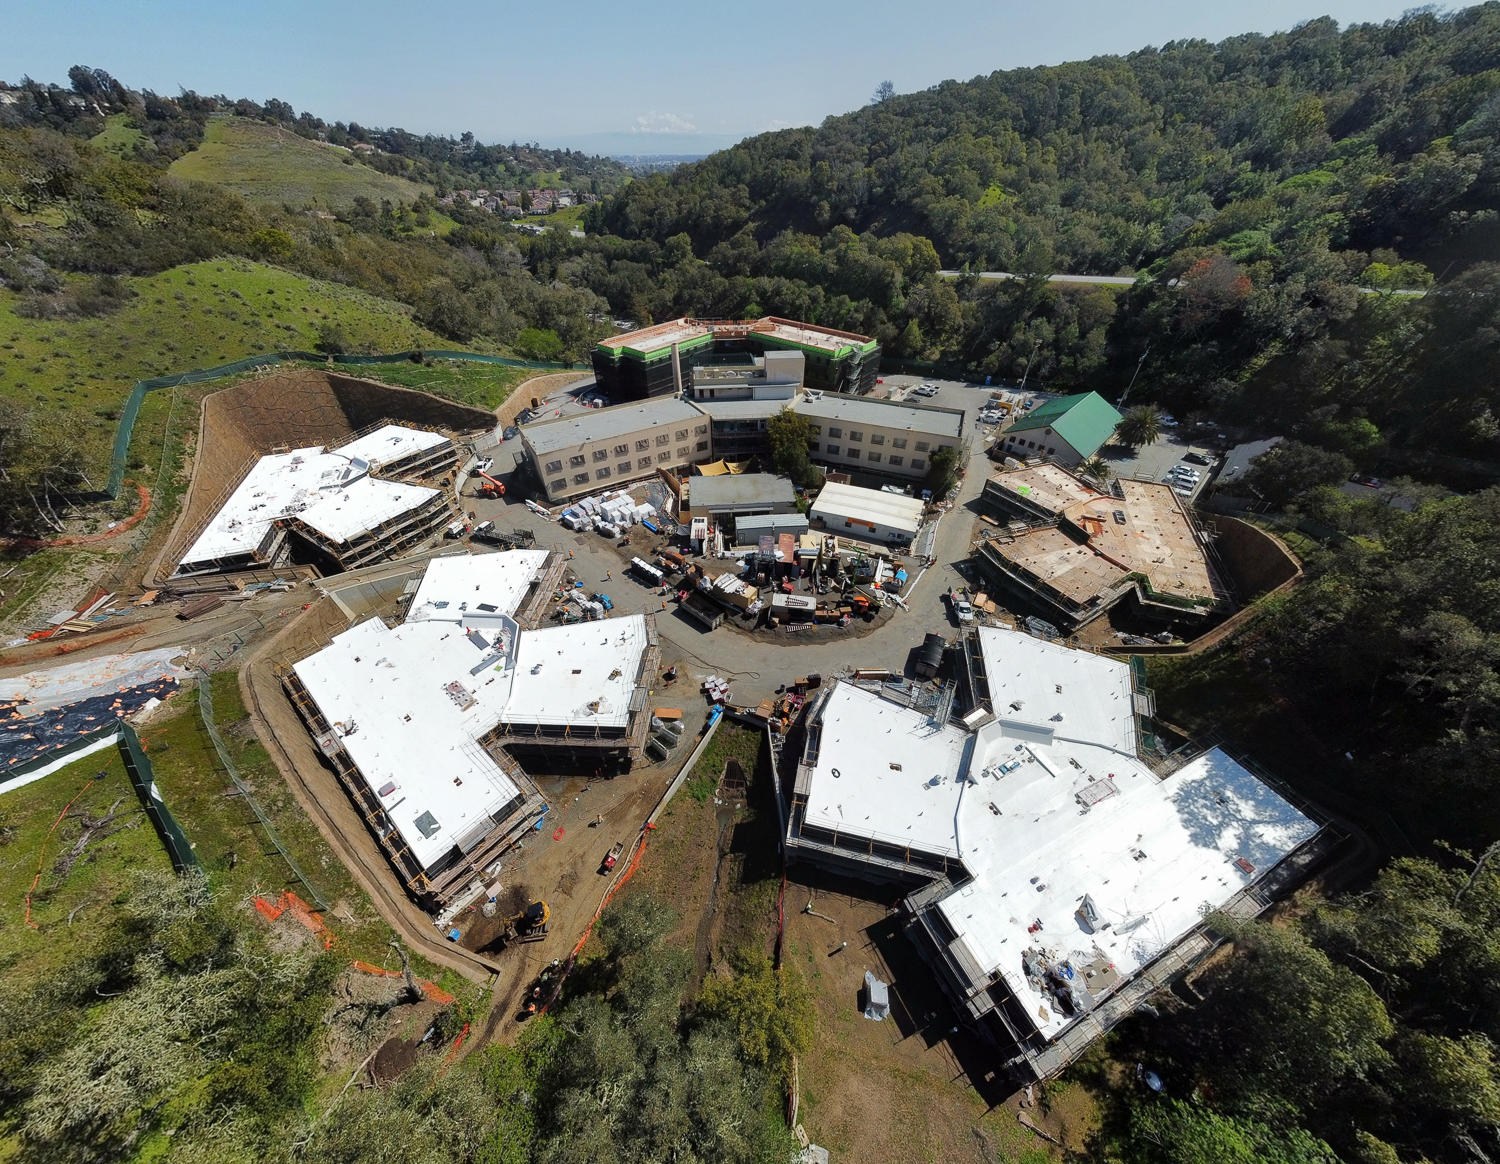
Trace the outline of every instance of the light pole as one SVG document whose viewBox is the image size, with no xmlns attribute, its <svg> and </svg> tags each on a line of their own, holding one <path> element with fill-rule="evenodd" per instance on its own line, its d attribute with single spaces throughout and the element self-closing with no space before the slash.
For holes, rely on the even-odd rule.
<svg viewBox="0 0 1500 1164">
<path fill-rule="evenodd" d="M 1028 362 L 1023 373 L 1023 379 L 1020 386 L 1020 390 L 1024 390 L 1029 373 L 1030 367 L 1034 358 L 1035 353 L 1040 344 L 1040 340 L 1036 340 L 1028 358 Z"/>
</svg>

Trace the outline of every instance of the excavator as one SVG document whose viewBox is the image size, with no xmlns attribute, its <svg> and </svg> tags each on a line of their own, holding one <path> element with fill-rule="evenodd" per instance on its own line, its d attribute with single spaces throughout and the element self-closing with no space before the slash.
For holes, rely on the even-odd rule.
<svg viewBox="0 0 1500 1164">
<path fill-rule="evenodd" d="M 546 934 L 551 915 L 549 906 L 543 901 L 536 901 L 527 906 L 519 912 L 506 919 L 503 934 L 503 940 L 540 941 Z"/>
<path fill-rule="evenodd" d="M 474 475 L 481 479 L 477 486 L 475 497 L 490 499 L 504 496 L 506 492 L 505 485 L 482 470 L 476 470 Z"/>
</svg>

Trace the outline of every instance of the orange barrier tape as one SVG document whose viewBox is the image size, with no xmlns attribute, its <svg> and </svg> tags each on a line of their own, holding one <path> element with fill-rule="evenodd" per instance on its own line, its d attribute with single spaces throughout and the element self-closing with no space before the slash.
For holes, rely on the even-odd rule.
<svg viewBox="0 0 1500 1164">
<path fill-rule="evenodd" d="M 26 926 L 35 929 L 39 929 L 38 925 L 31 920 L 31 908 L 33 896 L 38 885 L 42 874 L 47 842 L 66 816 L 69 810 L 92 784 L 102 778 L 107 773 L 101 772 L 90 778 L 80 790 L 68 803 L 48 831 L 40 849 L 37 870 L 31 886 L 26 895 L 24 917 Z"/>
</svg>

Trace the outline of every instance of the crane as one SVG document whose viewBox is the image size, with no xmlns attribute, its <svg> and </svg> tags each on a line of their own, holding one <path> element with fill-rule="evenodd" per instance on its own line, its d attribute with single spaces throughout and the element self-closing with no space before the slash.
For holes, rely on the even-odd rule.
<svg viewBox="0 0 1500 1164">
<path fill-rule="evenodd" d="M 476 470 L 474 475 L 482 479 L 477 489 L 476 496 L 487 498 L 494 498 L 504 496 L 506 492 L 505 485 L 482 470 Z"/>
</svg>

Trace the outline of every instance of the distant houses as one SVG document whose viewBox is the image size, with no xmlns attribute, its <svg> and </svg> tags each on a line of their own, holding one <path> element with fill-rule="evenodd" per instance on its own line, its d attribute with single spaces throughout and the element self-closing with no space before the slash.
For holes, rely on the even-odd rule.
<svg viewBox="0 0 1500 1164">
<path fill-rule="evenodd" d="M 559 209 L 598 202 L 599 196 L 592 193 L 579 193 L 567 188 L 538 188 L 523 192 L 519 189 L 494 190 L 480 189 L 459 189 L 439 199 L 439 205 L 453 206 L 463 203 L 509 218 L 519 217 L 524 214 L 549 214 Z"/>
</svg>

